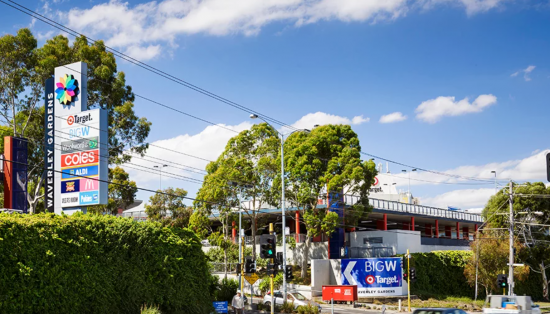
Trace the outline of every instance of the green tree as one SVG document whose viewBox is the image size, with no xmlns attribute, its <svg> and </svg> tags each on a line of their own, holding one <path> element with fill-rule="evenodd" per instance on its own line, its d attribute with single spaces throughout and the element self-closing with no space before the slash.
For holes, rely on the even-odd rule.
<svg viewBox="0 0 550 314">
<path fill-rule="evenodd" d="M 352 218 L 356 220 L 366 217 L 371 210 L 368 201 L 368 192 L 377 172 L 373 161 L 363 161 L 360 157 L 361 147 L 356 133 L 347 125 L 325 125 L 314 129 L 310 132 L 296 132 L 289 136 L 285 143 L 285 176 L 286 198 L 293 206 L 299 209 L 305 223 L 307 234 L 302 261 L 302 277 L 306 277 L 310 238 L 323 233 L 329 236 L 337 226 L 343 223 L 335 212 L 327 212 L 326 208 L 317 208 L 318 200 L 323 197 L 322 193 L 328 189 L 331 193 L 350 194 L 357 196 L 356 202 L 349 211 L 353 213 L 353 217 L 345 223 L 355 223 Z M 274 182 L 275 195 L 280 189 L 280 179 L 278 175 Z M 329 206 L 338 201 L 336 196 Z"/>
<path fill-rule="evenodd" d="M 189 226 L 189 222 L 192 212 L 193 212 L 191 207 L 187 207 L 184 203 L 185 198 L 188 192 L 186 190 L 179 188 L 171 188 L 171 187 L 164 190 L 158 190 L 155 194 L 150 197 L 149 204 L 145 206 L 148 219 L 161 222 L 165 225 L 173 227 L 186 228 Z"/>
<path fill-rule="evenodd" d="M 464 273 L 470 286 L 474 286 L 476 281 L 476 263 L 477 267 L 478 283 L 485 288 L 486 296 L 494 292 L 499 294 L 501 290 L 497 285 L 497 279 L 498 275 L 508 271 L 508 266 L 509 246 L 508 241 L 503 241 L 503 235 L 496 233 L 487 233 L 483 236 L 479 237 L 470 244 L 473 255 L 468 261 L 464 269 Z M 516 267 L 514 270 L 514 276 L 515 280 L 520 281 L 527 279 L 529 272 L 529 267 Z M 521 250 L 521 246 L 519 242 L 514 244 L 517 250 Z"/>
<path fill-rule="evenodd" d="M 131 160 L 133 154 L 144 154 L 149 145 L 144 142 L 150 131 L 151 123 L 135 115 L 133 102 L 134 98 L 131 87 L 126 85 L 124 72 L 118 72 L 115 58 L 112 53 L 107 52 L 102 40 L 90 45 L 85 37 L 78 37 L 71 46 L 67 37 L 59 35 L 47 41 L 43 47 L 37 48 L 37 41 L 29 30 L 24 28 L 18 31 L 16 35 L 5 35 L 0 38 L 0 97 L 0 116 L 4 125 L 1 131 L 11 130 L 7 135 L 29 138 L 29 172 L 28 176 L 29 186 L 28 200 L 30 212 L 35 212 L 39 201 L 43 198 L 43 151 L 42 146 L 44 135 L 44 113 L 42 104 L 45 80 L 53 75 L 55 67 L 61 66 L 79 61 L 86 62 L 88 66 L 88 108 L 102 108 L 108 110 L 109 124 L 109 164 L 120 164 Z M 57 136 L 63 137 L 63 133 Z"/>
<path fill-rule="evenodd" d="M 201 211 L 195 210 L 197 211 L 194 211 L 189 220 L 189 228 L 195 232 L 199 237 L 201 239 L 205 239 L 210 232 L 211 234 L 211 222 L 207 216 L 202 213 Z"/>
<path fill-rule="evenodd" d="M 88 211 L 102 213 L 117 214 L 118 209 L 125 209 L 134 202 L 135 196 L 138 190 L 135 181 L 131 181 L 129 178 L 129 174 L 121 167 L 119 166 L 109 169 L 109 176 L 108 180 L 112 183 L 108 187 L 108 205 L 102 205 L 92 206 L 88 208 Z"/>
<path fill-rule="evenodd" d="M 205 181 L 203 188 L 208 189 L 211 184 L 223 184 L 229 188 L 234 207 L 241 208 L 244 214 L 249 218 L 252 238 L 253 257 L 256 255 L 256 236 L 260 214 L 259 210 L 267 205 L 277 206 L 278 201 L 274 199 L 271 186 L 280 166 L 277 162 L 280 142 L 276 130 L 266 123 L 262 123 L 252 126 L 250 130 L 245 130 L 229 140 L 224 150 L 216 161 L 214 167 L 216 172 L 224 175 L 217 176 L 218 181 Z M 248 205 L 244 207 L 243 200 L 249 200 Z"/>
<path fill-rule="evenodd" d="M 514 233 L 517 239 L 522 242 L 522 247 L 521 254 L 518 255 L 520 261 L 528 265 L 532 271 L 541 275 L 543 296 L 545 299 L 549 299 L 550 257 L 550 236 L 547 231 L 547 227 L 542 226 L 550 222 L 550 188 L 541 182 L 531 183 L 527 182 L 520 185 L 515 186 L 513 190 L 515 195 L 513 203 L 514 219 L 517 222 Z M 497 215 L 497 213 L 507 213 L 509 210 L 508 196 L 509 188 L 504 188 L 491 198 L 483 211 L 483 215 L 495 228 L 508 228 L 508 215 Z"/>
</svg>

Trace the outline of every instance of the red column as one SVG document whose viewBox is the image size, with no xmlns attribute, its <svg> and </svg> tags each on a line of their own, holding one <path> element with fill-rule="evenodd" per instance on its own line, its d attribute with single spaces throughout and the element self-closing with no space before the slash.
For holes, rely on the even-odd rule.
<svg viewBox="0 0 550 314">
<path fill-rule="evenodd" d="M 445 226 L 445 237 L 450 238 L 452 237 L 452 233 L 451 226 Z"/>
<path fill-rule="evenodd" d="M 299 211 L 296 211 L 295 216 L 296 223 L 295 224 L 296 242 L 297 243 L 301 243 L 300 240 L 300 215 Z"/>
<path fill-rule="evenodd" d="M 237 232 L 235 231 L 237 231 L 235 227 L 235 223 L 236 224 L 234 220 L 232 223 L 232 239 L 234 243 L 235 241 L 236 236 Z"/>
<path fill-rule="evenodd" d="M 469 228 L 466 226 L 467 227 L 463 227 L 463 239 L 469 240 Z"/>
<path fill-rule="evenodd" d="M 476 237 L 478 229 L 478 225 L 476 223 L 474 226 L 474 236 L 473 234 L 474 241 L 476 238 Z"/>
<path fill-rule="evenodd" d="M 411 217 L 411 230 L 414 231 L 415 231 L 415 222 L 414 217 Z"/>
<path fill-rule="evenodd" d="M 457 239 L 458 239 L 462 238 L 460 237 L 460 233 L 459 222 L 456 222 L 456 235 Z"/>
<path fill-rule="evenodd" d="M 439 227 L 438 220 L 435 220 L 435 237 L 438 238 L 439 238 Z"/>
<path fill-rule="evenodd" d="M 380 230 L 387 230 L 387 214 L 383 214 L 383 219 L 381 220 L 377 220 L 377 229 Z"/>
<path fill-rule="evenodd" d="M 432 225 L 430 224 L 425 224 L 425 235 L 428 237 L 432 237 Z"/>
</svg>

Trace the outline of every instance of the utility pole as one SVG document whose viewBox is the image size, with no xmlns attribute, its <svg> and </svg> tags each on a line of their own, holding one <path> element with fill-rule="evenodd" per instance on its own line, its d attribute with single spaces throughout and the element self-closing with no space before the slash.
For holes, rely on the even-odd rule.
<svg viewBox="0 0 550 314">
<path fill-rule="evenodd" d="M 274 292 L 275 294 L 274 287 L 274 276 L 272 273 L 270 276 L 270 280 L 271 298 L 271 314 L 274 314 L 275 301 Z M 269 228 L 270 234 L 273 235 L 274 233 L 274 227 L 273 223 L 270 223 Z M 274 264 L 274 260 L 272 257 L 270 260 L 271 265 L 272 264 Z"/>
<path fill-rule="evenodd" d="M 513 183 L 510 179 L 509 188 L 509 245 L 509 271 L 508 280 L 509 286 L 508 295 L 513 296 L 514 294 L 514 288 L 513 265 L 514 263 L 514 246 L 513 248 L 514 241 L 513 237 L 514 231 L 514 223 L 513 200 Z"/>
</svg>

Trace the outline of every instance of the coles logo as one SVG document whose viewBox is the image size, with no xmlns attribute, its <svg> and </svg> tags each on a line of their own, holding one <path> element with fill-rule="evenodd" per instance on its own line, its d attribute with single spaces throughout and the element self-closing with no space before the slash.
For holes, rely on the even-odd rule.
<svg viewBox="0 0 550 314">
<path fill-rule="evenodd" d="M 379 185 L 379 181 L 377 177 L 374 178 L 375 182 L 374 180 L 374 186 L 375 186 Z"/>
<path fill-rule="evenodd" d="M 375 277 L 372 275 L 368 275 L 365 280 L 368 285 L 369 283 L 369 285 L 374 283 L 375 281 Z"/>
<path fill-rule="evenodd" d="M 98 150 L 91 151 L 81 152 L 76 153 L 61 155 L 61 167 L 68 167 L 88 164 L 97 163 L 99 158 Z"/>
<path fill-rule="evenodd" d="M 70 126 L 71 125 L 74 123 L 74 116 L 70 116 L 67 118 L 67 122 Z"/>
</svg>

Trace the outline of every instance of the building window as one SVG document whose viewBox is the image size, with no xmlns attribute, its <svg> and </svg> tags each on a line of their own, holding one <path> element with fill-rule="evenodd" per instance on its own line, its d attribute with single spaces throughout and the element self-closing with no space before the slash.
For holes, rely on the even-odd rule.
<svg viewBox="0 0 550 314">
<path fill-rule="evenodd" d="M 377 243 L 379 244 L 383 243 L 383 237 L 364 237 L 363 240 L 364 244 L 373 244 Z"/>
</svg>

